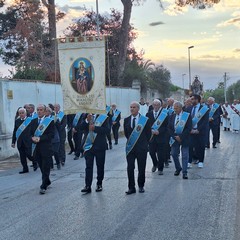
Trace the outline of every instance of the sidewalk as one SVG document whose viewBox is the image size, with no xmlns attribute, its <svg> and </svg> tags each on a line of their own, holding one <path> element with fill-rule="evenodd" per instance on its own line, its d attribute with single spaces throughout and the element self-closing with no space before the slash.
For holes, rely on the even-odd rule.
<svg viewBox="0 0 240 240">
<path fill-rule="evenodd" d="M 0 172 L 3 171 L 10 169 L 16 168 L 17 167 L 21 168 L 21 165 L 19 157 L 16 155 L 17 156 L 13 156 L 9 158 L 1 160 L 0 163 Z"/>
</svg>

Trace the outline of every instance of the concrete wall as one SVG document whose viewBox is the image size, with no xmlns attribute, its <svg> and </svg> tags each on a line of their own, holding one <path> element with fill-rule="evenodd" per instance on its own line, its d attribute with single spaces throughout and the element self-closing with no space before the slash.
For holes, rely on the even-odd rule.
<svg viewBox="0 0 240 240">
<path fill-rule="evenodd" d="M 59 103 L 62 107 L 63 103 L 63 99 L 61 85 L 43 82 L 30 81 L 20 80 L 0 79 L 0 160 L 13 155 L 17 153 L 17 150 L 11 148 L 11 138 L 14 125 L 14 118 L 18 107 L 22 106 L 27 103 L 32 103 L 36 106 L 41 103 L 43 104 L 54 103 Z M 122 118 L 126 117 L 129 113 L 129 106 L 130 102 L 135 101 L 139 101 L 140 97 L 140 88 L 136 87 L 135 89 L 127 88 L 121 88 L 111 87 L 106 89 L 106 101 L 108 105 L 116 103 L 118 108 L 122 113 Z"/>
</svg>

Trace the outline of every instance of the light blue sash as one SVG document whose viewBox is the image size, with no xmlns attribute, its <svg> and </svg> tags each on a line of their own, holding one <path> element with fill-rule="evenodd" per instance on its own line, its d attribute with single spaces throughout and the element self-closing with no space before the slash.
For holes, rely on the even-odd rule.
<svg viewBox="0 0 240 240">
<path fill-rule="evenodd" d="M 161 126 L 164 121 L 168 115 L 168 111 L 165 109 L 163 109 L 161 113 L 158 117 L 154 123 L 151 128 L 153 130 L 158 130 Z"/>
<path fill-rule="evenodd" d="M 190 114 L 191 113 L 184 112 L 183 113 L 180 120 L 179 121 L 175 129 L 175 133 L 178 135 L 180 135 L 182 133 L 185 126 L 187 122 L 188 118 Z M 176 140 L 171 137 L 169 143 L 171 147 L 172 145 L 175 141 Z"/>
<path fill-rule="evenodd" d="M 31 123 L 32 119 L 31 117 L 27 117 L 23 123 L 19 126 L 16 132 L 16 137 L 18 140 L 19 137 L 29 124 Z"/>
<path fill-rule="evenodd" d="M 138 123 L 133 130 L 127 142 L 126 147 L 126 155 L 128 155 L 131 151 L 137 142 L 137 141 L 139 138 L 147 122 L 148 119 L 149 118 L 141 115 L 139 119 Z"/>
<path fill-rule="evenodd" d="M 170 108 L 168 110 L 167 108 L 168 111 L 169 116 L 170 115 L 173 114 L 174 110 Z"/>
<path fill-rule="evenodd" d="M 60 111 L 57 115 L 58 118 L 60 122 L 61 122 L 64 116 L 64 112 Z"/>
<path fill-rule="evenodd" d="M 206 106 L 207 105 L 203 106 L 193 118 L 192 121 L 192 126 L 194 127 L 201 119 L 206 113 L 208 111 L 208 107 Z"/>
<path fill-rule="evenodd" d="M 77 124 L 82 114 L 81 112 L 78 112 L 75 116 L 73 120 L 72 126 L 75 127 L 76 127 Z"/>
<path fill-rule="evenodd" d="M 31 118 L 33 119 L 38 118 L 38 115 L 35 111 L 34 114 Z"/>
<path fill-rule="evenodd" d="M 110 106 L 106 106 L 106 114 L 108 114 L 111 109 L 111 107 Z"/>
<path fill-rule="evenodd" d="M 214 104 L 213 105 L 213 106 L 209 113 L 209 119 L 212 118 L 216 110 L 217 110 L 219 106 L 220 105 L 216 103 Z"/>
<path fill-rule="evenodd" d="M 167 109 L 163 109 L 161 113 L 156 120 L 152 126 L 151 129 L 155 131 L 159 129 L 164 121 L 168 115 L 168 111 Z M 154 136 L 153 133 L 150 140 L 151 141 Z"/>
<path fill-rule="evenodd" d="M 84 151 L 85 152 L 91 149 L 95 140 L 97 136 L 97 133 L 93 132 L 94 131 L 89 131 L 89 132 L 86 139 L 85 143 L 83 147 Z M 103 114 L 99 115 L 94 124 L 95 126 L 100 127 L 101 127 L 103 123 L 104 123 L 108 116 L 106 114 Z"/>
<path fill-rule="evenodd" d="M 113 117 L 112 116 L 112 121 L 115 122 L 117 118 L 120 114 L 121 112 L 118 110 L 116 110 Z"/>
<path fill-rule="evenodd" d="M 47 128 L 53 119 L 51 117 L 48 117 L 44 118 L 44 119 L 41 124 L 40 123 L 34 134 L 35 137 L 40 137 L 44 132 Z M 32 143 L 32 156 L 34 152 L 34 151 L 36 147 L 36 143 Z"/>
</svg>

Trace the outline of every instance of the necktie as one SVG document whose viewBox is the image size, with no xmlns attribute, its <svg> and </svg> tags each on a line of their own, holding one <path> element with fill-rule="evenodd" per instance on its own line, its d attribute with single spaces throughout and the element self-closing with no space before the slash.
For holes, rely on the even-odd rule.
<svg viewBox="0 0 240 240">
<path fill-rule="evenodd" d="M 157 112 L 154 112 L 154 117 L 156 120 L 157 116 Z"/>
<path fill-rule="evenodd" d="M 179 121 L 179 115 L 175 116 L 177 117 L 175 125 L 175 127 L 178 125 Z"/>
<path fill-rule="evenodd" d="M 196 106 L 194 106 L 192 112 L 191 116 L 194 117 L 195 115 Z"/>
<path fill-rule="evenodd" d="M 134 116 L 133 120 L 132 127 L 134 130 L 136 123 L 136 118 Z"/>
<path fill-rule="evenodd" d="M 38 119 L 38 124 L 42 123 L 41 122 L 41 118 Z"/>
</svg>

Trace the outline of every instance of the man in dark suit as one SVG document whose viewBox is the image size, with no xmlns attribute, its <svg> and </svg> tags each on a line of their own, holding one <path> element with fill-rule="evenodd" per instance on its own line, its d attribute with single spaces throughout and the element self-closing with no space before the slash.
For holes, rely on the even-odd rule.
<svg viewBox="0 0 240 240">
<path fill-rule="evenodd" d="M 54 123 L 53 119 L 49 118 L 45 118 L 46 105 L 38 105 L 37 110 L 38 118 L 33 119 L 31 123 L 31 138 L 34 145 L 35 143 L 35 151 L 34 149 L 33 155 L 39 166 L 42 174 L 42 183 L 40 187 L 40 194 L 45 194 L 47 188 L 51 183 L 49 176 L 50 176 L 50 166 L 51 162 L 50 162 L 52 151 L 52 140 L 54 136 Z"/>
<path fill-rule="evenodd" d="M 145 176 L 146 160 L 147 158 L 148 146 L 151 135 L 151 127 L 148 118 L 139 114 L 140 106 L 138 102 L 132 102 L 130 106 L 131 115 L 124 119 L 124 133 L 128 141 L 127 143 L 127 162 L 128 184 L 128 191 L 125 191 L 127 195 L 131 194 L 136 193 L 134 174 L 135 164 L 135 159 L 137 159 L 138 169 L 138 180 L 139 192 L 142 193 L 144 192 Z M 146 123 L 144 125 L 140 125 L 140 119 Z M 132 145 L 130 144 L 132 141 Z M 135 138 L 132 137 L 135 136 Z M 129 151 L 128 149 L 129 145 Z"/>
<path fill-rule="evenodd" d="M 65 129 L 67 122 L 67 118 L 61 110 L 60 112 L 60 105 L 58 104 L 54 104 L 54 111 L 56 114 L 59 120 L 60 125 L 59 132 L 60 141 L 59 152 L 59 158 L 62 165 L 63 166 L 65 165 L 66 155 L 65 151 L 66 133 L 66 129 Z"/>
<path fill-rule="evenodd" d="M 12 147 L 15 148 L 16 141 L 17 143 L 17 147 L 20 155 L 20 159 L 23 169 L 23 170 L 19 172 L 19 174 L 23 174 L 29 172 L 28 166 L 27 163 L 27 158 L 31 161 L 33 162 L 33 167 L 34 171 L 36 171 L 38 167 L 37 168 L 37 163 L 35 162 L 33 157 L 31 155 L 31 147 L 30 130 L 30 126 L 31 120 L 29 119 L 25 122 L 27 118 L 27 112 L 25 108 L 19 108 L 18 110 L 19 116 L 19 118 L 15 120 L 15 123 L 12 138 Z M 17 131 L 19 131 L 21 125 L 24 129 L 21 131 L 16 136 Z"/>
<path fill-rule="evenodd" d="M 163 175 L 163 172 L 164 164 L 166 161 L 166 153 L 165 153 L 167 141 L 167 135 L 168 115 L 164 120 L 161 125 L 158 129 L 152 129 L 152 136 L 150 140 L 149 147 L 149 152 L 153 163 L 152 172 L 155 172 L 158 167 L 158 171 L 159 175 Z M 153 108 L 154 109 L 146 114 L 148 115 L 146 115 L 149 119 L 150 126 L 153 126 L 154 124 L 157 120 L 160 114 L 162 113 L 163 109 L 161 106 L 161 101 L 157 99 L 155 99 L 152 104 Z"/>
<path fill-rule="evenodd" d="M 74 121 L 75 114 L 68 114 L 67 117 L 67 137 L 70 149 L 69 153 L 67 154 L 71 155 L 74 151 L 75 153 L 75 148 L 73 142 L 73 134 L 72 130 L 73 126 L 73 119 Z"/>
<path fill-rule="evenodd" d="M 82 146 L 83 136 L 84 131 L 81 129 L 81 125 L 82 121 L 86 118 L 84 113 L 82 113 L 77 122 L 73 124 L 72 133 L 73 131 L 73 137 L 75 145 L 75 155 L 74 160 L 78 160 L 81 154 L 81 157 L 83 157 L 83 150 Z"/>
<path fill-rule="evenodd" d="M 199 162 L 198 163 L 198 167 L 202 169 L 205 155 L 205 153 L 206 137 L 208 133 L 209 123 L 209 111 L 207 111 L 196 124 L 192 126 L 192 129 L 190 135 L 190 140 L 189 161 L 189 167 L 191 167 L 193 156 L 193 152 Z M 201 100 L 201 96 L 194 93 L 191 97 L 192 105 L 187 110 L 191 115 L 192 119 L 193 118 L 198 115 L 199 112 L 204 106 L 200 104 Z"/>
<path fill-rule="evenodd" d="M 211 147 L 210 146 L 210 130 L 212 131 L 213 139 L 212 146 L 213 148 L 217 148 L 216 145 L 217 142 L 219 142 L 220 134 L 219 132 L 221 121 L 220 122 L 221 117 L 219 117 L 223 114 L 220 104 L 216 110 L 215 110 L 213 115 L 209 118 L 209 128 L 207 140 L 207 148 Z M 215 100 L 213 97 L 209 97 L 208 100 L 208 105 L 210 110 L 209 114 L 210 114 L 214 106 Z"/>
<path fill-rule="evenodd" d="M 116 109 L 116 104 L 112 104 L 112 109 L 113 113 L 112 120 L 112 130 L 115 142 L 115 145 L 119 144 L 118 143 L 118 133 L 120 125 L 121 115 L 121 111 L 120 114 L 117 108 Z M 117 114 L 118 112 L 118 116 Z"/>
<path fill-rule="evenodd" d="M 96 159 L 97 171 L 97 181 L 96 192 L 98 192 L 102 191 L 102 182 L 104 178 L 104 171 L 105 159 L 107 147 L 106 135 L 110 132 L 110 129 L 108 124 L 108 120 L 107 116 L 100 126 L 95 125 L 95 121 L 98 121 L 96 115 L 96 117 L 91 114 L 87 114 L 87 116 L 85 120 L 81 123 L 81 129 L 84 131 L 88 133 L 88 134 L 84 147 L 85 153 L 84 151 L 84 156 L 86 161 L 85 176 L 85 186 L 81 191 L 81 192 L 86 193 L 91 193 L 91 188 L 93 177 L 93 170 L 94 158 Z M 86 143 L 87 145 L 89 138 L 91 141 L 91 148 L 89 149 L 86 148 Z M 92 133 L 92 138 L 91 136 Z M 94 137 L 95 134 L 95 139 Z"/>
<path fill-rule="evenodd" d="M 176 170 L 174 174 L 176 176 L 180 175 L 181 170 L 183 173 L 183 179 L 188 179 L 187 172 L 188 163 L 189 157 L 189 139 L 190 133 L 192 126 L 192 120 L 190 114 L 182 111 L 182 104 L 179 102 L 175 102 L 174 105 L 174 113 L 170 116 L 168 126 L 168 131 L 170 136 L 171 148 L 171 154 L 173 158 L 175 165 Z M 182 160 L 182 165 L 181 167 L 179 160 L 180 148 L 181 146 Z"/>
</svg>

